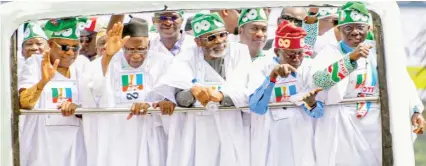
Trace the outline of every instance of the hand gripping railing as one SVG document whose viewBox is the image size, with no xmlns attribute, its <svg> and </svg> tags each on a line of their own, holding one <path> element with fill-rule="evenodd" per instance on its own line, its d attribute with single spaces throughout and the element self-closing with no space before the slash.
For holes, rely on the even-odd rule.
<svg viewBox="0 0 426 166">
<path fill-rule="evenodd" d="M 129 112 L 129 108 L 78 108 L 75 113 L 77 114 L 100 113 L 127 113 Z M 26 110 L 20 109 L 22 115 L 47 114 L 60 114 L 60 112 L 56 109 L 40 109 Z M 352 104 L 354 103 L 367 101 L 374 102 L 379 102 L 379 97 L 362 97 L 360 98 L 353 98 L 345 99 L 341 102 L 338 104 Z M 180 107 L 176 107 L 174 112 L 202 112 L 206 110 L 206 109 L 202 107 L 184 108 Z M 298 106 L 294 104 L 289 102 L 280 102 L 282 103 L 277 103 L 269 104 L 269 108 L 281 108 L 285 107 L 289 108 L 293 107 L 297 107 Z M 249 109 L 249 107 L 243 107 L 239 108 L 233 107 L 219 107 L 219 111 L 238 110 L 245 109 Z M 147 111 L 151 113 L 160 112 L 159 109 L 153 109 L 151 108 Z"/>
</svg>

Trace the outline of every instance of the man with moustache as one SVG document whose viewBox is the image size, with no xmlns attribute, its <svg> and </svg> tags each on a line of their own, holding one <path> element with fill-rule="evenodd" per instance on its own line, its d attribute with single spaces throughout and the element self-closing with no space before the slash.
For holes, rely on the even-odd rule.
<svg viewBox="0 0 426 166">
<path fill-rule="evenodd" d="M 241 112 L 237 110 L 231 111 L 227 111 L 215 112 L 217 105 L 242 107 L 248 103 L 248 98 L 246 94 L 247 76 L 247 69 L 251 63 L 250 55 L 247 46 L 239 43 L 228 42 L 227 37 L 228 33 L 225 28 L 224 23 L 219 14 L 215 13 L 205 14 L 201 13 L 197 13 L 194 17 L 191 24 L 193 29 L 197 46 L 191 47 L 183 51 L 176 57 L 163 78 L 155 89 L 155 91 L 171 101 L 176 101 L 177 105 L 181 107 L 187 107 L 202 106 L 207 107 L 207 112 L 187 112 L 183 118 L 184 123 L 183 128 L 182 139 L 180 143 L 175 144 L 177 151 L 173 151 L 173 154 L 180 155 L 174 164 L 171 165 L 188 166 L 200 165 L 207 166 L 232 165 L 249 165 L 249 138 L 244 137 L 244 131 Z M 163 89 L 175 89 L 171 92 Z"/>
</svg>

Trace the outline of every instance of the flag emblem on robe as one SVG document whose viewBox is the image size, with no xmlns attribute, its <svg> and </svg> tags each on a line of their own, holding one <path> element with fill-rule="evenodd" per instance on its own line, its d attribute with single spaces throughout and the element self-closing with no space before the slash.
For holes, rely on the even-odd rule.
<svg viewBox="0 0 426 166">
<path fill-rule="evenodd" d="M 127 92 L 129 90 L 142 90 L 143 88 L 143 74 L 130 74 L 128 75 L 122 75 L 121 79 L 122 81 L 122 90 L 123 92 Z"/>
<path fill-rule="evenodd" d="M 297 93 L 296 88 L 296 86 L 295 85 L 291 85 L 289 86 L 276 87 L 274 88 L 275 100 L 277 102 L 279 102 L 286 101 L 284 100 L 291 96 L 296 94 Z"/>
<path fill-rule="evenodd" d="M 356 84 L 355 88 L 359 88 L 362 87 L 363 84 L 364 86 L 366 78 L 366 73 L 362 74 L 358 74 L 357 77 Z"/>
<path fill-rule="evenodd" d="M 57 103 L 61 101 L 67 101 L 72 102 L 72 92 L 71 88 L 52 88 L 52 101 L 53 103 Z"/>
</svg>

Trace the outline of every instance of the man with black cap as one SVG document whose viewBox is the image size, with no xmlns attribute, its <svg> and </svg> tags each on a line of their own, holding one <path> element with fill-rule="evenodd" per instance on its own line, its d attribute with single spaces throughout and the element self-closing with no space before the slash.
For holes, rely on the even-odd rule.
<svg viewBox="0 0 426 166">
<path fill-rule="evenodd" d="M 85 78 L 89 94 L 84 95 L 88 102 L 82 104 L 85 107 L 99 107 L 103 108 L 114 107 L 131 107 L 131 113 L 128 115 L 121 114 L 95 115 L 85 117 L 86 133 L 91 135 L 86 135 L 88 147 L 88 165 L 94 166 L 115 165 L 138 166 L 164 165 L 166 158 L 166 137 L 161 122 L 160 114 L 147 114 L 147 109 L 151 107 L 159 107 L 163 114 L 168 114 L 173 111 L 175 105 L 169 101 L 164 101 L 154 95 L 150 91 L 171 61 L 173 57 L 157 52 L 149 51 L 148 23 L 144 20 L 139 18 L 132 18 L 128 24 L 115 23 L 109 32 L 108 31 L 104 55 L 92 62 L 92 66 L 90 77 Z"/>
</svg>

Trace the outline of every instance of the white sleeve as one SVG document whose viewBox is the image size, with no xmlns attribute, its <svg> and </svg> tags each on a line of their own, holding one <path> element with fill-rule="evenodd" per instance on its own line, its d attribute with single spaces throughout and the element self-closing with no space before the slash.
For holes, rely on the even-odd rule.
<svg viewBox="0 0 426 166">
<path fill-rule="evenodd" d="M 42 55 L 34 55 L 27 59 L 23 65 L 21 73 L 18 73 L 18 89 L 27 88 L 29 88 L 36 84 L 40 81 L 40 74 L 41 70 L 40 61 L 36 60 L 42 58 L 38 57 Z"/>
<path fill-rule="evenodd" d="M 107 77 L 108 77 L 114 72 L 113 67 L 114 59 L 116 58 L 112 58 L 107 69 L 107 73 L 104 77 L 102 67 L 102 58 L 97 58 L 97 59 L 89 63 L 87 74 L 85 74 L 85 80 L 87 81 L 84 81 L 87 86 L 92 92 L 94 96 L 101 96 L 104 94 L 107 82 Z"/>
<path fill-rule="evenodd" d="M 247 83 L 248 83 L 248 71 L 251 67 L 252 63 L 248 48 L 246 45 L 237 45 L 240 47 L 239 50 L 238 54 L 236 56 L 236 62 L 233 70 L 231 74 L 227 79 L 223 87 L 222 92 L 230 97 L 236 107 L 240 107 L 247 106 L 248 104 L 248 99 L 249 95 Z"/>
</svg>

